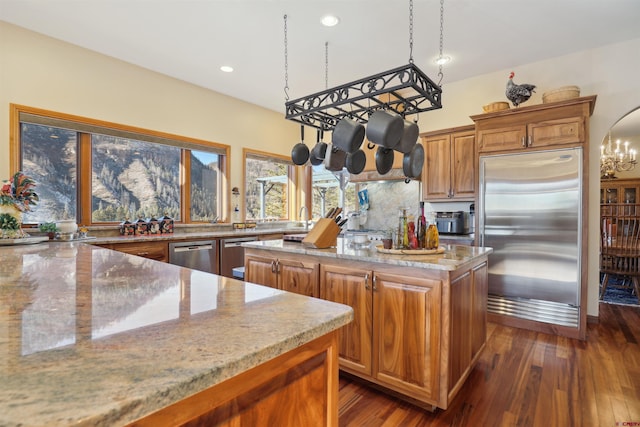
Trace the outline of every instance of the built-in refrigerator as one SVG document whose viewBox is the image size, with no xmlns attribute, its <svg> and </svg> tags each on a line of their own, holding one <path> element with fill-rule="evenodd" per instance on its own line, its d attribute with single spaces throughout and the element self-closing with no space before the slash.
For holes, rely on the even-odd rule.
<svg viewBox="0 0 640 427">
<path fill-rule="evenodd" d="M 502 155 L 481 156 L 479 160 L 480 178 L 478 218 L 479 245 L 494 248 L 489 258 L 489 291 L 488 312 L 496 314 L 569 327 L 578 327 L 580 316 L 582 207 L 582 171 L 583 153 L 582 148 L 561 149 Z"/>
</svg>

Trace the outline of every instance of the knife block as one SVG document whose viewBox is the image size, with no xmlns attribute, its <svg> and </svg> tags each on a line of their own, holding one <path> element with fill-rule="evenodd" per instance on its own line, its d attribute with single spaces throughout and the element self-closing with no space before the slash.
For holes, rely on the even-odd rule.
<svg viewBox="0 0 640 427">
<path fill-rule="evenodd" d="M 325 218 L 321 218 L 308 233 L 306 237 L 302 241 L 303 245 L 320 249 L 328 248 L 337 245 L 337 237 L 341 230 L 333 219 Z"/>
</svg>

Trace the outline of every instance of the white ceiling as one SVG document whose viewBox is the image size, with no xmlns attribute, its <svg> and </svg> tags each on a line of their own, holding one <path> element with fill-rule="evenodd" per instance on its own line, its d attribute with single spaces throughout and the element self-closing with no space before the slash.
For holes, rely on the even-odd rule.
<svg viewBox="0 0 640 427">
<path fill-rule="evenodd" d="M 409 0 L 45 0 L 0 0 L 1 20 L 237 98 L 284 113 L 284 14 L 288 15 L 288 95 L 293 99 L 325 89 L 325 42 L 329 42 L 328 87 L 339 85 L 409 63 Z M 454 58 L 444 69 L 444 84 L 478 75 L 621 41 L 640 37 L 640 0 L 446 0 L 444 7 L 444 54 Z M 436 82 L 438 69 L 434 62 L 439 53 L 440 0 L 414 0 L 413 61 Z M 334 28 L 321 27 L 320 18 L 328 12 L 337 15 L 342 22 Z M 236 71 L 229 74 L 218 70 L 221 65 L 232 65 Z"/>
</svg>

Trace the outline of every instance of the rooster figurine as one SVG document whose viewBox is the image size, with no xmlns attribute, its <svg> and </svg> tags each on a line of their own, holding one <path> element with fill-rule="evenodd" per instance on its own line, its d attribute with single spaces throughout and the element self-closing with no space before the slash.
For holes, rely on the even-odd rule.
<svg viewBox="0 0 640 427">
<path fill-rule="evenodd" d="M 512 102 L 515 107 L 518 107 L 521 103 L 526 102 L 535 91 L 536 86 L 529 84 L 515 84 L 512 80 L 515 74 L 512 70 L 509 76 L 509 79 L 507 83 L 506 88 L 505 94 L 507 98 Z"/>
</svg>

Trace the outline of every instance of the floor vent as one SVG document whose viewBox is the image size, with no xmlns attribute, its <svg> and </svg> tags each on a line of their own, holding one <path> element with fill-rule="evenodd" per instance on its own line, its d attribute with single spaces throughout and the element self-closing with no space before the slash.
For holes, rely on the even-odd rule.
<svg viewBox="0 0 640 427">
<path fill-rule="evenodd" d="M 579 324 L 579 307 L 567 304 L 540 300 L 490 295 L 488 297 L 488 312 L 503 315 L 541 322 L 564 326 L 577 328 Z"/>
</svg>

